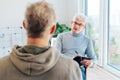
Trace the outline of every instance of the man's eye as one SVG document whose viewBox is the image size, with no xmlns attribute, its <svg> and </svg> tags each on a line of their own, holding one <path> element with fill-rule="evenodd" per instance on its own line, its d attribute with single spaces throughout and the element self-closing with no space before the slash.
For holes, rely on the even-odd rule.
<svg viewBox="0 0 120 80">
<path fill-rule="evenodd" d="M 83 24 L 78 24 L 80 26 Z"/>
</svg>

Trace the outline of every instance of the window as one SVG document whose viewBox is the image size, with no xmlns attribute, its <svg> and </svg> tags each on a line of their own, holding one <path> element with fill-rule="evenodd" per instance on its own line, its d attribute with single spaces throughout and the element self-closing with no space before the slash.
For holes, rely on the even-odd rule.
<svg viewBox="0 0 120 80">
<path fill-rule="evenodd" d="M 115 68 L 120 70 L 120 3 L 119 5 L 120 1 L 120 0 L 110 0 L 109 6 L 110 4 L 109 9 L 109 48 L 108 52 L 109 50 L 108 55 L 108 64 L 114 67 Z"/>
<path fill-rule="evenodd" d="M 89 18 L 87 27 L 87 31 L 86 32 L 89 37 L 93 39 L 95 43 L 94 47 L 95 49 L 96 54 L 97 52 L 98 58 L 98 65 L 102 66 L 102 68 L 106 69 L 106 70 L 115 75 L 119 77 L 120 71 L 120 40 L 119 41 L 120 37 L 120 4 L 119 6 L 120 0 L 85 0 L 85 13 Z"/>
<path fill-rule="evenodd" d="M 87 33 L 88 37 L 90 37 L 93 41 L 94 45 L 94 49 L 97 56 L 99 57 L 98 53 L 99 49 L 98 47 L 99 43 L 98 45 L 99 41 L 98 43 L 99 31 L 99 3 L 100 5 L 99 0 L 85 0 L 87 1 L 86 4 L 86 11 L 87 9 L 86 14 L 88 17 L 88 23 L 86 29 L 87 27 L 86 35 Z M 94 1 L 94 5 L 93 3 Z"/>
</svg>

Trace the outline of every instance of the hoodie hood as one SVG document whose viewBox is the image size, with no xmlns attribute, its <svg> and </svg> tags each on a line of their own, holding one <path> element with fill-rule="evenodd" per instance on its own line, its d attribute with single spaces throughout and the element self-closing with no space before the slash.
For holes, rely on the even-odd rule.
<svg viewBox="0 0 120 80">
<path fill-rule="evenodd" d="M 54 67 L 58 60 L 59 60 L 60 54 L 57 53 L 59 52 L 55 49 L 49 46 L 50 47 L 43 47 L 45 48 L 36 46 L 28 45 L 23 47 L 19 46 L 14 46 L 14 47 L 10 56 L 10 59 L 17 69 L 23 73 L 27 75 L 39 75 L 44 73 L 49 70 L 53 67 Z"/>
</svg>

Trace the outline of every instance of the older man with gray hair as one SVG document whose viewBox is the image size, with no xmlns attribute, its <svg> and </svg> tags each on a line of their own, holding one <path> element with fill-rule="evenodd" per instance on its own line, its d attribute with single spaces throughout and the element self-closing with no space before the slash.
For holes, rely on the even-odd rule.
<svg viewBox="0 0 120 80">
<path fill-rule="evenodd" d="M 80 64 L 84 65 L 82 66 L 80 66 L 81 71 L 82 69 L 83 80 L 86 80 L 85 73 L 84 75 L 84 70 L 83 66 L 90 67 L 91 67 L 95 64 L 97 59 L 96 58 L 96 57 L 93 46 L 92 40 L 87 37 L 84 35 L 83 35 L 82 31 L 85 29 L 87 21 L 87 17 L 83 14 L 76 14 L 73 18 L 73 20 L 71 22 L 72 25 L 71 29 L 72 31 L 59 34 L 57 37 L 56 42 L 55 40 L 54 46 L 57 47 L 58 50 L 63 54 L 67 56 L 72 58 L 76 56 L 80 56 L 83 57 L 88 56 L 86 57 L 90 58 L 90 60 L 86 59 L 85 59 L 81 61 L 80 60 Z"/>
</svg>

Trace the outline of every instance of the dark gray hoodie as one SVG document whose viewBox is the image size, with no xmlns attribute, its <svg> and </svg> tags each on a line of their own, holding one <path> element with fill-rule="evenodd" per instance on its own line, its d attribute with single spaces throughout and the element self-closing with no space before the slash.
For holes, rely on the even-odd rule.
<svg viewBox="0 0 120 80">
<path fill-rule="evenodd" d="M 49 46 L 47 47 L 39 47 L 31 45 L 26 45 L 28 46 L 22 46 L 24 47 L 19 46 L 15 46 L 12 51 L 10 55 L 2 58 L 1 60 L 0 58 L 0 80 L 81 80 L 81 73 L 79 67 L 77 63 L 71 59 L 66 58 L 61 56 L 59 52 L 56 49 Z"/>
</svg>

